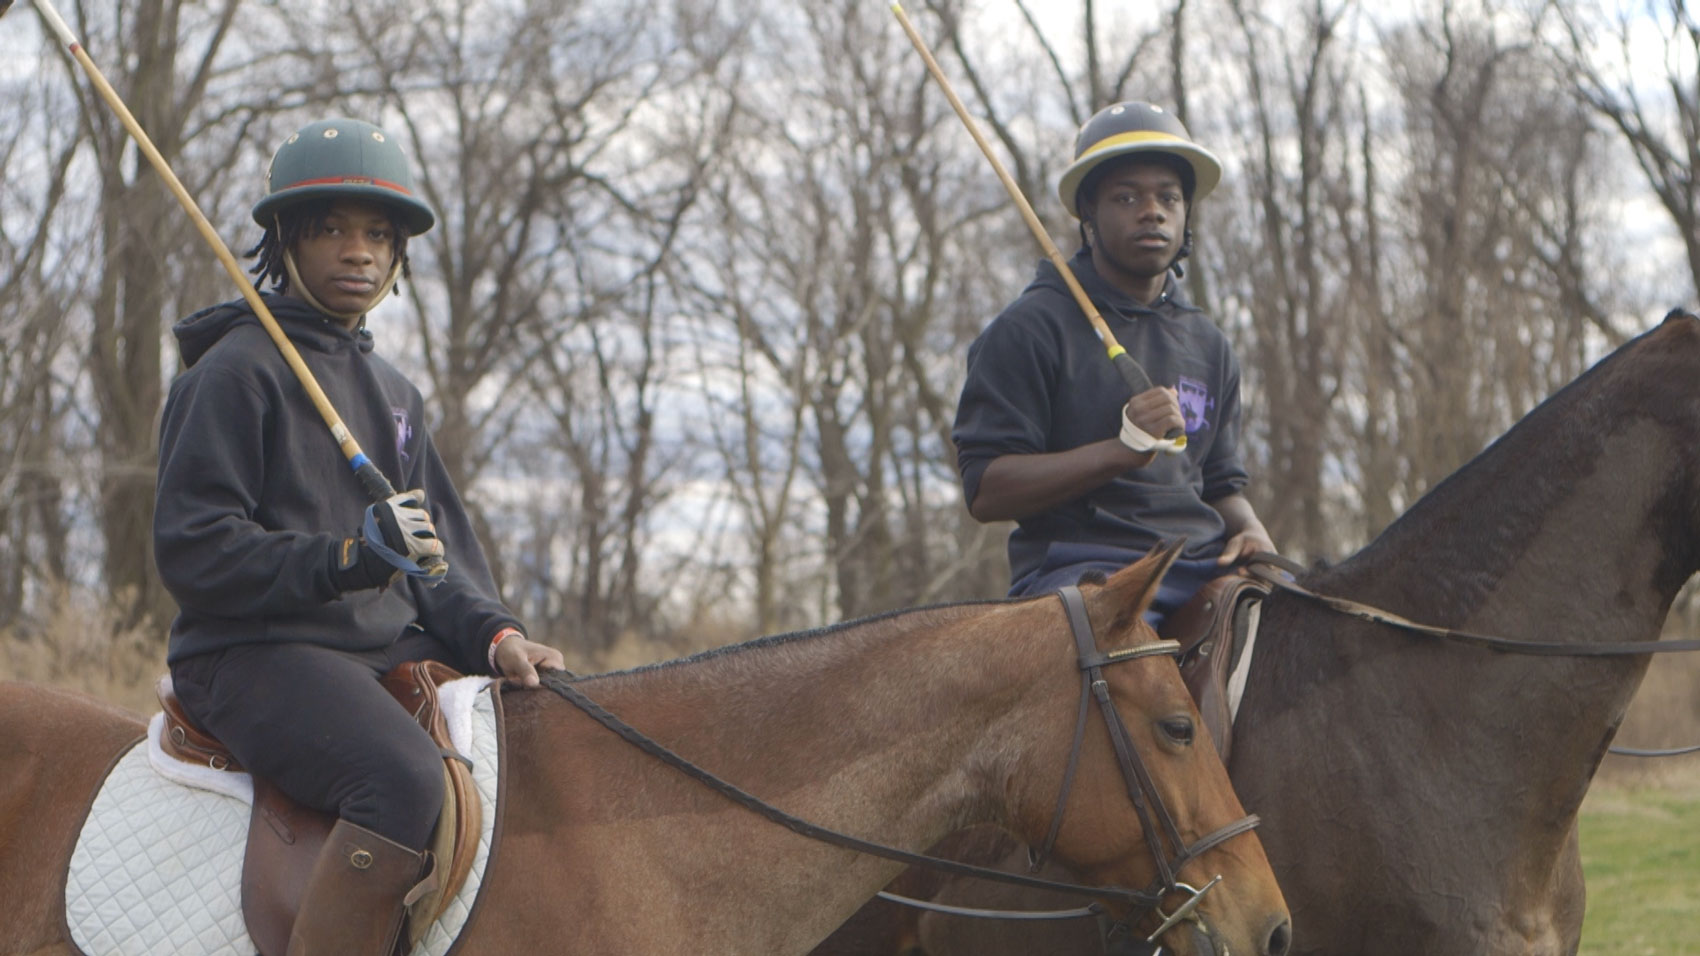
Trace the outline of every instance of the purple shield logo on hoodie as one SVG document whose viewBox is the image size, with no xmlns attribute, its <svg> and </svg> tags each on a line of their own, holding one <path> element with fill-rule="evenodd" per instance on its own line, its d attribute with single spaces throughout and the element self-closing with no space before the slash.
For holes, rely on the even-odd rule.
<svg viewBox="0 0 1700 956">
<path fill-rule="evenodd" d="M 1184 417 L 1186 433 L 1190 436 L 1205 428 L 1208 424 L 1206 416 L 1215 406 L 1215 399 L 1211 396 L 1205 383 L 1186 376 L 1179 376 L 1176 387 L 1180 406 Z"/>
<path fill-rule="evenodd" d="M 399 407 L 392 407 L 392 414 L 395 425 L 396 435 L 396 446 L 400 462 L 404 465 L 410 464 L 411 457 L 408 448 L 412 438 L 413 431 L 409 423 L 407 409 Z"/>
</svg>

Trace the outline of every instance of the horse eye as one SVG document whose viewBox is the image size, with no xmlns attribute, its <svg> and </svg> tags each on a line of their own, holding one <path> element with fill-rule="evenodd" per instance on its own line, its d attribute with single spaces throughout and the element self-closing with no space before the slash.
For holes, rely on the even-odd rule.
<svg viewBox="0 0 1700 956">
<path fill-rule="evenodd" d="M 1158 726 L 1171 741 L 1184 745 L 1190 745 L 1194 738 L 1194 726 L 1190 718 L 1182 717 L 1163 719 L 1158 722 Z"/>
</svg>

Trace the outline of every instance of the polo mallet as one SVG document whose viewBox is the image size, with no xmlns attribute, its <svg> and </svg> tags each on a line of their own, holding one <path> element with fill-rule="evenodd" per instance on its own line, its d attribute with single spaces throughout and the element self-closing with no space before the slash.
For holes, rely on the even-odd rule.
<svg viewBox="0 0 1700 956">
<path fill-rule="evenodd" d="M 327 425 L 371 502 L 381 502 L 397 494 L 391 483 L 361 450 L 291 341 L 287 337 L 225 242 L 221 239 L 141 126 L 48 0 L 32 0 L 39 13 L 85 71 L 101 97 L 107 102 L 219 259 Z M 420 563 L 428 569 L 434 569 L 446 559 L 428 556 Z M 0 0 L 0 16 L 4 14 L 14 0 Z"/>
<path fill-rule="evenodd" d="M 1077 303 L 1105 346 L 1108 356 L 1134 395 L 1152 389 L 1153 384 L 1147 373 L 1121 345 L 1079 282 L 1019 187 L 995 153 L 951 85 L 928 47 L 899 3 L 893 3 L 892 8 L 912 44 L 923 59 L 929 72 L 940 87 L 956 113 L 992 167 L 1047 257 L 1060 274 Z M 1174 429 L 1165 437 L 1173 443 L 1176 451 L 1185 447 L 1186 437 L 1183 429 Z"/>
</svg>

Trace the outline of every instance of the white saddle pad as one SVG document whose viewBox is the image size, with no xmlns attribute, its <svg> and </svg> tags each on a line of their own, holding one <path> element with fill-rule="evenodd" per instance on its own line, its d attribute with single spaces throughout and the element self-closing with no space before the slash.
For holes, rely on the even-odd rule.
<svg viewBox="0 0 1700 956">
<path fill-rule="evenodd" d="M 248 776 L 193 767 L 158 753 L 159 768 L 150 759 L 164 717 L 155 714 L 147 741 L 137 744 L 118 761 L 96 797 L 72 855 L 66 889 L 66 915 L 74 944 L 88 956 L 252 956 L 258 951 L 246 932 L 241 911 L 240 882 L 253 789 Z M 482 801 L 481 831 L 470 877 L 442 916 L 428 931 L 412 956 L 443 956 L 469 917 L 489 855 L 496 811 L 499 749 L 488 678 L 469 677 L 441 686 L 440 700 L 455 748 L 473 761 L 473 779 Z"/>
<path fill-rule="evenodd" d="M 1239 657 L 1229 675 L 1226 691 L 1229 710 L 1229 727 L 1235 723 L 1251 666 L 1260 622 L 1260 615 L 1262 600 L 1251 602 L 1247 615 L 1247 630 L 1244 644 Z"/>
</svg>

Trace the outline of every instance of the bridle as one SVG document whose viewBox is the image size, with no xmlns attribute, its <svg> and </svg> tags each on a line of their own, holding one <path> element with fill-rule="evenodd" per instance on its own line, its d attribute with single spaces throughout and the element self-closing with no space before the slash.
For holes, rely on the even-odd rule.
<svg viewBox="0 0 1700 956">
<path fill-rule="evenodd" d="M 1160 926 L 1145 938 L 1150 943 L 1183 920 L 1198 921 L 1195 911 L 1207 893 L 1222 881 L 1220 874 L 1199 889 L 1178 880 L 1176 874 L 1185 864 L 1235 836 L 1252 831 L 1261 821 L 1250 813 L 1188 844 L 1183 838 L 1150 773 L 1138 753 L 1111 696 L 1102 670 L 1105 666 L 1157 655 L 1178 657 L 1181 648 L 1177 641 L 1158 641 L 1105 653 L 1097 648 L 1083 596 L 1075 585 L 1058 590 L 1075 641 L 1081 678 L 1081 692 L 1073 740 L 1056 806 L 1045 840 L 1037 850 L 1029 850 L 1030 872 L 1038 869 L 1054 848 L 1082 749 L 1090 699 L 1097 701 L 1128 796 L 1134 806 L 1157 870 L 1156 881 L 1145 891 L 1146 907 L 1160 918 Z M 1111 928 L 1109 937 L 1131 931 L 1131 922 L 1142 912 L 1137 908 Z M 1177 893 L 1188 896 L 1172 913 L 1164 913 L 1160 903 L 1168 895 Z"/>
<path fill-rule="evenodd" d="M 1187 844 L 1131 740 L 1111 697 L 1102 672 L 1105 666 L 1157 655 L 1178 656 L 1178 642 L 1160 641 L 1106 653 L 1098 650 L 1080 591 L 1071 585 L 1059 591 L 1075 642 L 1082 679 L 1076 727 L 1056 807 L 1044 844 L 1030 859 L 1035 870 L 1054 847 L 1081 754 L 1091 699 L 1097 699 L 1129 798 L 1136 811 L 1157 868 L 1157 879 L 1144 891 L 1111 886 L 1092 887 L 992 869 L 907 851 L 855 837 L 794 817 L 690 762 L 609 712 L 572 685 L 580 679 L 542 672 L 542 684 L 636 747 L 740 805 L 803 836 L 870 855 L 963 876 L 1130 904 L 1130 912 L 1107 930 L 1106 940 L 1133 933 L 1132 923 L 1154 912 L 1161 923 L 1146 939 L 1150 943 L 1183 921 L 1201 922 L 1195 912 L 1205 895 L 1222 881 L 1220 874 L 1200 888 L 1179 881 L 1176 874 L 1185 864 L 1235 836 L 1252 831 L 1261 821 L 1250 814 Z M 1096 902 L 1078 909 L 1054 911 L 999 911 L 952 907 L 881 892 L 879 897 L 907 905 L 961 915 L 1009 919 L 1059 919 L 1107 916 L 1104 906 Z M 1163 900 L 1175 893 L 1187 895 L 1172 913 L 1162 911 Z"/>
</svg>

